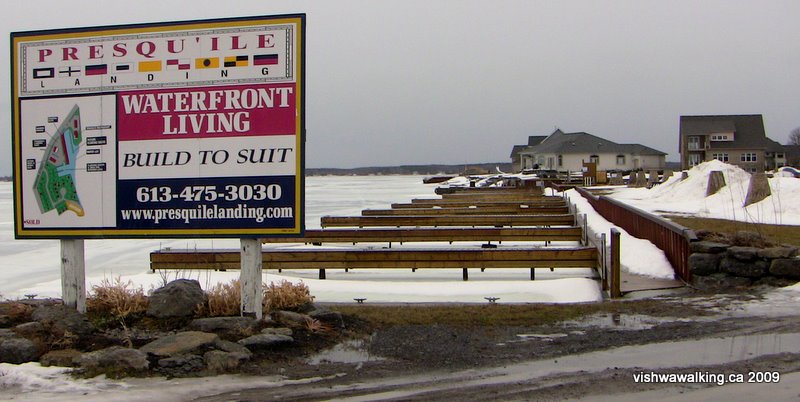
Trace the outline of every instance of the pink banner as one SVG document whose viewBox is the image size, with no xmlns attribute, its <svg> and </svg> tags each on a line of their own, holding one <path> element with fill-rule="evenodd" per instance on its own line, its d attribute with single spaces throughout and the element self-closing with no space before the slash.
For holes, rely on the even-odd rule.
<svg viewBox="0 0 800 402">
<path fill-rule="evenodd" d="M 292 83 L 248 85 L 124 92 L 120 93 L 117 100 L 118 122 L 118 141 L 200 138 L 281 135 L 296 135 L 296 85 Z"/>
</svg>

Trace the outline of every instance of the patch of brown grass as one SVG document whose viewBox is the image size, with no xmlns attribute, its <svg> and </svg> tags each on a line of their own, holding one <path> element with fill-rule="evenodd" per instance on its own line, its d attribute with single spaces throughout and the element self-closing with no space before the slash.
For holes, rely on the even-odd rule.
<svg viewBox="0 0 800 402">
<path fill-rule="evenodd" d="M 143 313 L 147 310 L 148 302 L 147 298 L 142 287 L 136 288 L 132 281 L 122 282 L 121 278 L 117 277 L 113 282 L 104 277 L 100 284 L 92 287 L 92 290 L 86 302 L 87 311 L 93 313 L 100 315 L 107 315 L 124 323 L 124 320 L 131 316 Z"/>
<path fill-rule="evenodd" d="M 288 310 L 286 311 L 298 310 L 299 308 L 312 302 L 314 298 L 310 293 L 308 286 L 304 283 L 294 284 L 286 280 L 276 283 L 272 282 L 265 286 L 264 303 L 264 311 Z"/>
<path fill-rule="evenodd" d="M 241 288 L 239 280 L 235 279 L 228 283 L 219 283 L 212 286 L 206 293 L 208 301 L 205 305 L 201 305 L 199 309 L 198 314 L 202 316 L 214 317 L 221 316 L 236 316 L 240 315 Z"/>
</svg>

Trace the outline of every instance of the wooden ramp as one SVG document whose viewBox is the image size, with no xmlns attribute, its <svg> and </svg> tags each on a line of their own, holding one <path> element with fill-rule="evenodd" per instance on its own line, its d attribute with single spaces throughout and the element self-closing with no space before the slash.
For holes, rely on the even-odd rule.
<svg viewBox="0 0 800 402">
<path fill-rule="evenodd" d="M 570 209 L 565 205 L 554 205 L 550 206 L 520 207 L 522 206 L 486 206 L 464 207 L 428 208 L 410 208 L 388 209 L 368 209 L 362 210 L 362 216 L 389 216 L 396 215 L 419 216 L 450 215 L 501 215 L 506 214 L 529 215 L 564 214 L 568 214 Z"/>
<path fill-rule="evenodd" d="M 678 288 L 683 287 L 684 283 L 680 280 L 668 279 L 661 279 L 653 278 L 642 275 L 633 274 L 625 271 L 621 271 L 621 282 L 620 287 L 623 294 L 637 291 L 656 290 Z"/>
</svg>

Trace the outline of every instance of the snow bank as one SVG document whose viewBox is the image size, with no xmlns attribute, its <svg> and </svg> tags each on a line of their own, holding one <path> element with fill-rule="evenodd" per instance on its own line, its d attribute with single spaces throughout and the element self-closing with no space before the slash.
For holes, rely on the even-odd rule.
<svg viewBox="0 0 800 402">
<path fill-rule="evenodd" d="M 698 165 L 687 171 L 688 178 L 682 181 L 680 171 L 664 183 L 651 189 L 641 188 L 616 188 L 610 196 L 650 212 L 663 215 L 674 214 L 739 221 L 753 223 L 800 225 L 800 180 L 793 177 L 780 176 L 768 179 L 772 195 L 757 203 L 744 208 L 744 202 L 747 192 L 751 175 L 740 168 L 720 161 L 712 160 Z M 709 174 L 713 171 L 721 171 L 727 185 L 711 196 L 705 197 Z"/>
<path fill-rule="evenodd" d="M 621 228 L 617 228 L 621 235 L 621 268 L 628 272 L 655 278 L 674 279 L 674 271 L 663 251 L 658 248 L 650 241 L 633 237 Z M 589 232 L 598 234 L 603 233 L 609 234 L 611 229 L 616 226 L 604 218 L 592 208 L 588 201 L 574 190 L 568 190 L 566 193 L 570 200 L 576 207 L 579 214 L 586 214 Z"/>
</svg>

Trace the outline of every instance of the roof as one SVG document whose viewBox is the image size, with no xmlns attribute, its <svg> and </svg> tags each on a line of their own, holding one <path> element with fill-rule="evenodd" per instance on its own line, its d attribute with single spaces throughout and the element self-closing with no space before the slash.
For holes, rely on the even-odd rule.
<svg viewBox="0 0 800 402">
<path fill-rule="evenodd" d="M 527 146 L 533 146 L 537 145 L 547 138 L 547 136 L 529 136 L 528 138 L 528 142 Z"/>
<path fill-rule="evenodd" d="M 529 153 L 536 153 L 540 154 L 545 153 L 560 154 L 581 153 L 585 154 L 600 153 L 623 153 L 647 155 L 668 155 L 665 153 L 640 144 L 620 144 L 583 132 L 565 133 L 560 130 L 556 130 L 539 144 L 528 149 Z"/>
<path fill-rule="evenodd" d="M 762 115 L 756 114 L 752 115 L 720 115 L 680 116 L 680 138 L 691 135 L 705 135 L 724 132 L 734 132 L 734 141 L 715 141 L 713 147 L 715 149 L 749 149 L 774 148 L 774 141 L 768 139 L 765 133 Z"/>
</svg>

